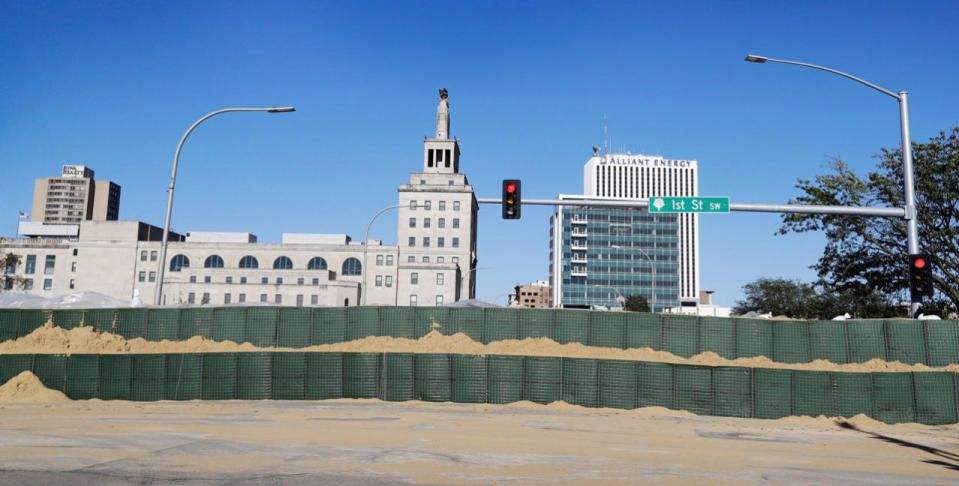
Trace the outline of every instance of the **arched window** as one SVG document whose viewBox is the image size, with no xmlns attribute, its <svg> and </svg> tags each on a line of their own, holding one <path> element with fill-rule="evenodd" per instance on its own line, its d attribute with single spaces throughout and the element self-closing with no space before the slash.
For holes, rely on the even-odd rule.
<svg viewBox="0 0 959 486">
<path fill-rule="evenodd" d="M 342 268 L 342 275 L 361 275 L 362 269 L 361 263 L 358 259 L 351 257 L 344 261 Z"/>
<path fill-rule="evenodd" d="M 204 268 L 223 268 L 224 264 L 223 260 L 220 256 L 216 255 L 211 255 L 205 260 L 204 264 Z"/>
<path fill-rule="evenodd" d="M 308 263 L 307 269 L 312 270 L 327 270 L 327 262 L 321 257 L 313 257 Z"/>
<path fill-rule="evenodd" d="M 293 269 L 292 261 L 288 257 L 284 256 L 279 256 L 281 257 L 276 258 L 273 264 L 273 269 Z"/>
<path fill-rule="evenodd" d="M 183 268 L 188 268 L 190 264 L 189 263 L 189 259 L 185 255 L 179 254 L 170 259 L 170 264 L 169 271 L 174 272 L 179 272 Z"/>
<path fill-rule="evenodd" d="M 239 268 L 249 268 L 254 269 L 258 268 L 258 262 L 256 258 L 252 256 L 248 255 L 242 258 L 239 263 Z"/>
</svg>

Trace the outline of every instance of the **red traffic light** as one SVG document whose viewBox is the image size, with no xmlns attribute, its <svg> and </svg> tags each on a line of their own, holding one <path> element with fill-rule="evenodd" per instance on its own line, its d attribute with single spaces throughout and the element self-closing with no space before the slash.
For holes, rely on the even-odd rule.
<svg viewBox="0 0 959 486">
<path fill-rule="evenodd" d="M 916 258 L 913 263 L 913 264 L 916 268 L 921 269 L 925 267 L 926 265 L 926 261 L 922 258 Z"/>
<path fill-rule="evenodd" d="M 506 188 L 507 190 L 507 192 L 511 193 L 515 192 L 516 188 L 515 184 L 509 183 Z"/>
</svg>

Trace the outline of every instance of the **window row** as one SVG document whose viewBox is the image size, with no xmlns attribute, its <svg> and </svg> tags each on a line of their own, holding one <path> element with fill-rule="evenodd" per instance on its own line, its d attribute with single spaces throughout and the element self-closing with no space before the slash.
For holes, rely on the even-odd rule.
<svg viewBox="0 0 959 486">
<path fill-rule="evenodd" d="M 37 255 L 26 255 L 24 262 L 24 274 L 31 275 L 36 273 L 37 259 Z M 51 275 L 55 273 L 56 255 L 46 255 L 44 261 L 44 274 Z M 8 274 L 13 274 L 16 270 L 16 263 L 13 263 L 4 270 Z M 72 273 L 76 271 L 76 262 L 73 262 L 71 268 Z M 73 251 L 74 256 L 78 255 L 75 248 Z"/>
<path fill-rule="evenodd" d="M 445 259 L 444 256 L 437 256 L 435 261 L 438 263 L 445 263 Z M 430 263 L 430 256 L 422 256 L 422 263 Z M 409 263 L 415 263 L 416 257 L 412 255 L 407 257 Z M 459 259 L 454 255 L 451 259 L 451 263 L 458 263 Z"/>
<path fill-rule="evenodd" d="M 255 282 L 256 279 L 248 280 L 248 277 L 244 276 L 239 277 L 239 280 L 235 282 L 233 276 L 226 276 L 223 283 L 228 284 L 232 284 L 237 283 L 241 285 Z M 284 284 L 284 277 L 275 277 L 273 284 L 276 285 L 280 285 Z M 266 285 L 270 284 L 270 277 L 260 277 L 260 284 Z M 305 285 L 307 279 L 303 277 L 296 278 L 296 285 Z M 212 276 L 203 276 L 202 283 L 213 283 L 213 279 Z M 189 278 L 189 283 L 198 283 L 198 277 L 192 274 Z M 311 281 L 312 285 L 316 286 L 320 285 L 320 278 L 312 278 Z M 143 282 L 143 272 L 140 272 L 140 281 Z M 154 281 L 153 272 L 151 272 L 150 282 Z"/>
<path fill-rule="evenodd" d="M 34 289 L 34 279 L 30 278 L 27 278 L 22 281 L 22 291 L 30 291 Z M 53 279 L 48 278 L 43 280 L 43 285 L 42 289 L 47 291 L 52 290 L 53 283 Z M 5 290 L 13 290 L 14 280 L 12 279 L 8 279 L 4 287 Z M 69 279 L 69 289 L 75 289 L 75 279 Z"/>
<path fill-rule="evenodd" d="M 446 237 L 436 237 L 436 247 L 441 248 L 446 246 Z M 422 242 L 421 240 L 422 247 L 426 248 L 431 247 L 431 237 L 422 237 Z M 455 248 L 459 248 L 460 241 L 460 237 L 452 237 L 450 247 Z M 416 237 L 408 237 L 408 247 L 416 247 Z"/>
<path fill-rule="evenodd" d="M 409 210 L 416 210 L 417 208 L 421 208 L 425 210 L 431 210 L 432 206 L 432 202 L 429 200 L 423 201 L 421 206 L 416 200 L 410 200 Z M 438 210 L 442 211 L 446 211 L 446 201 L 440 200 L 442 201 L 438 201 Z M 461 206 L 459 201 L 452 201 L 452 211 L 459 211 Z"/>
<path fill-rule="evenodd" d="M 431 218 L 425 217 L 422 221 L 422 228 L 431 228 Z M 437 228 L 446 228 L 446 218 L 437 218 Z M 453 218 L 451 222 L 451 227 L 456 229 L 460 228 L 460 218 Z M 409 228 L 417 228 L 417 219 L 414 217 L 409 217 Z"/>
<path fill-rule="evenodd" d="M 351 257 L 343 261 L 341 274 L 345 276 L 358 275 L 362 274 L 362 264 L 357 258 Z M 169 271 L 174 272 L 178 272 L 185 268 L 190 267 L 190 263 L 189 258 L 182 254 L 177 254 L 170 260 Z M 293 269 L 292 260 L 285 256 L 280 256 L 274 260 L 272 268 L 280 270 L 288 270 Z M 211 255 L 205 259 L 203 268 L 225 268 L 223 258 L 217 255 Z M 317 256 L 308 261 L 307 270 L 328 270 L 327 263 L 322 257 Z M 238 268 L 245 269 L 258 269 L 258 261 L 255 257 L 248 255 L 241 258 L 239 262 Z"/>
<path fill-rule="evenodd" d="M 208 291 L 201 294 L 200 304 L 211 304 L 211 295 Z M 197 304 L 197 294 L 194 292 L 189 292 L 187 298 L 187 304 Z M 222 304 L 233 304 L 232 293 L 224 293 Z M 247 303 L 247 294 L 240 292 L 237 296 L 237 303 Z M 314 294 L 310 296 L 310 305 L 315 306 L 319 305 L 319 296 Z M 305 295 L 299 293 L 296 297 L 296 306 L 303 306 Z M 269 303 L 269 294 L 261 293 L 259 296 L 259 302 L 264 303 Z M 273 298 L 273 303 L 278 304 L 283 304 L 282 294 L 275 294 Z M 349 299 L 345 299 L 344 306 L 349 306 Z"/>
<path fill-rule="evenodd" d="M 414 294 L 410 294 L 410 306 L 418 306 L 418 295 Z M 443 305 L 444 300 L 442 295 L 435 295 L 435 305 Z"/>
<path fill-rule="evenodd" d="M 414 285 L 419 283 L 418 272 L 411 272 L 410 277 L 410 284 Z M 436 273 L 436 285 L 443 285 L 445 281 L 445 274 L 441 273 Z"/>
</svg>

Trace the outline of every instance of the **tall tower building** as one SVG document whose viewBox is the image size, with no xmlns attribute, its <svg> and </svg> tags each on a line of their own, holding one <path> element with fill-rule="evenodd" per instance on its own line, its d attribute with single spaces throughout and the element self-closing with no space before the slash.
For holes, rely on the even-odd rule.
<svg viewBox="0 0 959 486">
<path fill-rule="evenodd" d="M 434 138 L 424 138 L 423 171 L 411 173 L 409 183 L 399 186 L 398 269 L 397 305 L 436 305 L 475 297 L 476 244 L 478 203 L 465 174 L 459 172 L 460 150 L 457 139 L 450 136 L 450 110 L 447 91 L 442 89 L 438 103 Z"/>
<path fill-rule="evenodd" d="M 94 180 L 94 170 L 82 165 L 63 165 L 61 177 L 36 178 L 31 221 L 49 224 L 77 224 L 83 220 L 118 220 L 120 196 L 120 186 L 108 180 Z"/>
</svg>

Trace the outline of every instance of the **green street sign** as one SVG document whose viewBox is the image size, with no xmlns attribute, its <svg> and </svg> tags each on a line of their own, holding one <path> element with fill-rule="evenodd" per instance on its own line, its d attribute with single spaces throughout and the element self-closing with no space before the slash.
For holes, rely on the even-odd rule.
<svg viewBox="0 0 959 486">
<path fill-rule="evenodd" d="M 729 213 L 729 197 L 650 197 L 649 213 Z"/>
</svg>

